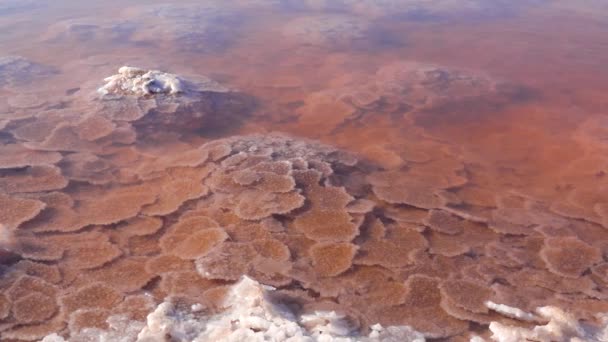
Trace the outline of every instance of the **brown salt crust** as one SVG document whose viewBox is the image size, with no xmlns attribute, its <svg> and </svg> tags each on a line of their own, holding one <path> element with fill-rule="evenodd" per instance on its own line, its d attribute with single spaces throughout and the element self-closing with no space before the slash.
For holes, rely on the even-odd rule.
<svg viewBox="0 0 608 342">
<path fill-rule="evenodd" d="M 462 233 L 463 229 L 462 220 L 449 213 L 445 211 L 439 210 L 430 210 L 429 213 L 424 222 L 427 225 L 432 229 L 438 232 L 450 235 L 454 235 Z"/>
<path fill-rule="evenodd" d="M 426 209 L 440 208 L 445 205 L 444 200 L 433 193 L 434 189 L 426 187 L 422 185 L 397 185 L 393 187 L 389 186 L 384 187 L 373 185 L 372 190 L 377 197 L 382 200 L 392 204 L 404 204 L 419 208 Z"/>
<path fill-rule="evenodd" d="M 257 254 L 255 248 L 248 243 L 242 243 L 226 242 L 214 249 L 210 253 L 195 261 L 197 271 L 203 278 L 221 280 L 238 280 L 243 275 L 247 274 L 251 269 L 251 263 L 255 258 Z"/>
<path fill-rule="evenodd" d="M 268 172 L 273 173 L 279 175 L 283 175 L 285 176 L 290 174 L 292 170 L 292 162 L 283 160 L 281 161 L 276 161 L 262 162 L 258 164 L 251 167 L 251 171 L 262 172 Z"/>
<path fill-rule="evenodd" d="M 284 232 L 285 230 L 285 226 L 278 220 L 272 217 L 270 217 L 260 221 L 260 226 L 265 230 L 272 233 L 277 233 Z"/>
<path fill-rule="evenodd" d="M 38 341 L 42 339 L 46 336 L 63 330 L 66 326 L 65 319 L 60 313 L 49 320 L 45 322 L 37 324 L 19 325 L 9 330 L 2 333 L 2 338 L 8 341 L 12 339 L 19 341 Z"/>
<path fill-rule="evenodd" d="M 54 152 L 33 151 L 24 147 L 24 146 L 16 144 L 8 144 L 6 145 L 0 146 L 0 169 L 5 169 L 20 168 L 28 166 L 45 165 L 49 165 L 54 164 L 61 160 L 62 157 L 60 153 Z"/>
<path fill-rule="evenodd" d="M 395 221 L 409 223 L 418 224 L 422 225 L 424 221 L 428 214 L 428 211 L 423 209 L 411 207 L 398 207 L 390 206 L 383 209 L 383 215 Z"/>
<path fill-rule="evenodd" d="M 194 216 L 192 217 L 182 218 L 168 229 L 163 237 L 160 238 L 159 243 L 162 249 L 166 253 L 173 253 L 179 244 L 189 236 L 205 229 L 219 228 L 219 224 L 214 220 L 205 216 Z"/>
<path fill-rule="evenodd" d="M 432 253 L 450 257 L 468 253 L 472 248 L 481 247 L 490 242 L 496 240 L 496 234 L 483 225 L 477 223 L 465 221 L 464 226 L 463 233 L 456 235 L 448 235 L 431 231 L 427 232 L 426 236 Z"/>
<path fill-rule="evenodd" d="M 43 279 L 37 277 L 33 277 L 28 275 L 21 275 L 14 281 L 8 290 L 6 290 L 5 295 L 13 302 L 28 295 L 32 293 L 40 293 L 48 296 L 55 299 L 58 293 L 58 288 L 54 285 L 47 282 Z"/>
<path fill-rule="evenodd" d="M 238 242 L 250 242 L 254 240 L 261 239 L 272 239 L 273 237 L 272 233 L 263 227 L 259 222 L 243 221 L 240 220 L 223 227 L 228 234 L 231 241 Z M 223 221 L 227 222 L 226 216 Z"/>
<path fill-rule="evenodd" d="M 540 254 L 540 255 L 550 271 L 559 275 L 570 278 L 578 278 L 587 270 L 595 264 L 603 260 L 599 249 L 589 245 L 574 237 L 547 238 Z"/>
<path fill-rule="evenodd" d="M 540 252 L 545 240 L 542 236 L 535 236 L 519 237 L 515 236 L 505 237 L 500 238 L 504 244 L 509 247 L 506 250 L 509 257 L 523 265 L 531 266 L 532 267 L 542 269 L 546 268 L 545 263 L 540 256 Z"/>
<path fill-rule="evenodd" d="M 246 190 L 237 197 L 239 201 L 235 209 L 235 214 L 245 220 L 258 220 L 266 218 L 274 214 L 287 214 L 296 209 L 304 206 L 305 197 L 295 191 L 284 193 L 270 193 L 257 190 Z"/>
<path fill-rule="evenodd" d="M 495 203 L 498 208 L 510 208 L 523 209 L 526 201 L 526 198 L 520 195 L 515 193 L 508 192 L 506 193 L 497 193 L 495 196 Z"/>
<path fill-rule="evenodd" d="M 16 139 L 34 142 L 38 142 L 42 141 L 48 137 L 59 123 L 60 123 L 64 120 L 61 118 L 57 118 L 46 117 L 42 118 L 38 118 L 34 121 L 22 124 L 19 125 L 11 130 L 11 132 Z"/>
<path fill-rule="evenodd" d="M 598 186 L 600 187 L 588 188 L 576 188 L 571 191 L 566 197 L 569 202 L 577 206 L 584 208 L 593 208 L 595 204 L 600 203 L 608 203 L 608 196 L 605 195 L 608 189 L 604 186 Z"/>
<path fill-rule="evenodd" d="M 486 245 L 484 251 L 485 255 L 491 258 L 498 264 L 507 267 L 515 267 L 522 266 L 521 262 L 515 259 L 511 258 L 508 252 L 511 247 L 508 245 L 503 244 L 498 241 L 492 241 Z"/>
<path fill-rule="evenodd" d="M 28 193 L 49 191 L 63 189 L 68 185 L 68 181 L 62 176 L 61 171 L 58 167 L 50 165 L 39 165 L 28 167 L 23 170 L 18 170 L 0 172 L 0 191 L 10 194 L 15 193 Z"/>
<path fill-rule="evenodd" d="M 604 282 L 608 284 L 608 262 L 602 262 L 592 267 L 591 270 L 593 274 L 594 275 L 598 277 Z"/>
<path fill-rule="evenodd" d="M 102 266 L 116 259 L 122 255 L 122 251 L 115 245 L 110 242 L 106 236 L 105 238 L 88 241 L 77 242 L 72 246 L 66 246 L 64 258 L 62 261 L 65 267 L 83 270 L 95 268 Z"/>
<path fill-rule="evenodd" d="M 468 206 L 464 206 L 454 207 L 447 205 L 441 208 L 441 209 L 461 218 L 465 220 L 480 223 L 488 223 L 491 218 L 491 214 L 487 208 Z"/>
<path fill-rule="evenodd" d="M 258 239 L 253 241 L 252 240 L 252 245 L 260 256 L 277 261 L 289 261 L 291 256 L 289 249 L 285 244 L 278 240 L 274 239 Z"/>
<path fill-rule="evenodd" d="M 46 207 L 38 216 L 22 225 L 21 230 L 35 232 L 71 232 L 79 230 L 82 228 L 78 221 L 78 214 L 75 210 L 67 206 L 60 205 Z"/>
<path fill-rule="evenodd" d="M 58 306 L 55 299 L 40 293 L 36 292 L 24 296 L 14 301 L 12 305 L 12 313 L 14 318 L 21 324 L 27 324 L 43 322 L 52 317 L 58 311 Z"/>
<path fill-rule="evenodd" d="M 510 222 L 503 220 L 497 220 L 493 219 L 488 222 L 488 227 L 495 232 L 500 234 L 523 235 L 530 235 L 535 233 L 535 226 L 533 225 L 525 226 L 527 225 L 521 225 Z"/>
<path fill-rule="evenodd" d="M 34 218 L 46 207 L 45 203 L 40 201 L 8 196 L 9 195 L 0 194 L 0 223 L 9 229 L 17 229 L 21 224 Z"/>
<path fill-rule="evenodd" d="M 109 264 L 102 268 L 94 270 L 88 271 L 87 274 L 92 280 L 102 281 L 118 290 L 125 292 L 133 292 L 141 289 L 153 279 L 154 275 L 148 273 L 145 269 L 145 264 L 148 259 L 144 257 L 132 257 L 120 259 Z"/>
<path fill-rule="evenodd" d="M 20 197 L 37 199 L 47 204 L 47 207 L 60 206 L 68 206 L 70 207 L 74 205 L 74 201 L 72 199 L 68 194 L 61 192 L 44 192 L 46 193 L 24 194 Z"/>
<path fill-rule="evenodd" d="M 482 282 L 489 286 L 497 281 L 506 279 L 516 268 L 509 268 L 497 263 L 495 259 L 484 258 L 477 259 L 475 264 L 467 266 L 461 271 L 462 274 L 465 279 L 469 279 L 478 282 Z"/>
<path fill-rule="evenodd" d="M 165 273 L 174 272 L 194 270 L 194 264 L 190 261 L 184 260 L 176 256 L 172 255 L 161 254 L 157 256 L 153 257 L 146 262 L 145 269 L 147 273 L 156 275 Z"/>
<path fill-rule="evenodd" d="M 170 153 L 162 154 L 158 156 L 153 156 L 152 160 L 145 161 L 139 164 L 136 169 L 136 173 L 139 174 L 142 179 L 146 179 L 155 174 L 171 168 L 182 167 L 199 167 L 209 159 L 208 153 L 209 152 L 201 148 L 193 149 L 190 148 L 179 152 L 170 151 Z"/>
<path fill-rule="evenodd" d="M 468 323 L 454 318 L 446 313 L 441 307 L 441 295 L 438 288 L 439 282 L 437 279 L 421 275 L 415 275 L 408 278 L 405 283 L 407 290 L 407 294 L 403 304 L 379 309 L 377 313 L 383 325 L 408 325 L 417 331 L 422 332 L 427 338 L 443 338 L 452 336 L 466 331 L 468 327 Z"/>
<path fill-rule="evenodd" d="M 11 107 L 22 109 L 28 109 L 32 108 L 41 107 L 47 103 L 36 94 L 29 94 L 21 93 L 16 95 L 8 97 L 7 102 Z"/>
<path fill-rule="evenodd" d="M 161 248 L 158 244 L 157 239 L 160 236 L 134 236 L 129 238 L 127 242 L 126 247 L 122 247 L 126 250 L 128 250 L 128 254 L 131 256 L 149 256 L 156 255 L 161 252 Z"/>
<path fill-rule="evenodd" d="M 390 268 L 401 267 L 407 266 L 413 262 L 411 255 L 417 251 L 426 249 L 428 245 L 427 241 L 419 232 L 402 227 L 398 225 L 382 229 L 382 233 L 374 233 L 372 230 L 372 239 L 362 243 L 355 259 L 355 264 L 372 265 L 379 265 Z M 379 222 L 376 222 L 375 227 L 377 227 Z"/>
<path fill-rule="evenodd" d="M 499 283 L 495 283 L 490 286 L 494 292 L 494 295 L 491 300 L 492 302 L 502 304 L 520 309 L 526 312 L 533 312 L 537 307 L 555 304 L 555 294 L 553 291 L 543 288 L 538 287 L 518 286 L 504 285 Z"/>
<path fill-rule="evenodd" d="M 452 257 L 463 254 L 467 253 L 471 250 L 471 246 L 458 235 L 458 239 L 454 239 L 453 236 L 440 233 L 432 232 L 428 232 L 426 235 L 427 240 L 429 241 L 430 253 L 443 255 L 448 257 Z"/>
<path fill-rule="evenodd" d="M 570 218 L 586 220 L 592 222 L 602 223 L 601 217 L 595 213 L 592 207 L 590 208 L 585 208 L 581 207 L 565 202 L 556 201 L 549 206 L 551 211 L 559 215 Z"/>
<path fill-rule="evenodd" d="M 324 210 L 318 209 L 305 212 L 304 214 L 297 216 L 294 222 L 295 228 L 305 234 L 309 238 L 315 241 L 344 242 L 350 241 L 359 234 L 358 226 L 352 222 L 352 217 L 346 211 L 338 210 Z"/>
<path fill-rule="evenodd" d="M 488 309 L 484 303 L 492 296 L 492 290 L 482 284 L 466 280 L 451 279 L 449 280 L 444 280 L 439 287 L 441 291 L 442 296 L 448 299 L 450 303 L 452 303 L 459 307 L 471 312 L 484 314 L 488 313 Z"/>
<path fill-rule="evenodd" d="M 100 149 L 99 143 L 94 142 L 90 142 L 80 138 L 75 127 L 67 123 L 62 123 L 55 128 L 48 137 L 47 137 L 41 142 L 28 142 L 24 143 L 24 146 L 31 149 L 41 151 L 56 151 L 77 152 L 96 151 Z"/>
<path fill-rule="evenodd" d="M 123 234 L 127 236 L 145 236 L 152 235 L 156 233 L 161 229 L 163 225 L 163 221 L 159 218 L 144 216 L 138 216 L 133 218 L 126 220 L 120 223 L 116 228 L 116 230 L 120 231 L 121 235 Z"/>
<path fill-rule="evenodd" d="M 123 302 L 119 305 L 113 310 L 112 314 L 122 314 L 127 315 L 130 319 L 138 321 L 145 321 L 148 314 L 154 310 L 156 306 L 156 302 L 152 296 L 148 294 L 142 294 L 138 295 L 131 295 L 126 297 Z"/>
<path fill-rule="evenodd" d="M 0 320 L 2 320 L 6 319 L 9 315 L 11 311 L 11 302 L 8 300 L 4 294 L 0 294 Z"/>
<path fill-rule="evenodd" d="M 28 260 L 22 260 L 13 266 L 13 269 L 20 271 L 29 276 L 36 277 L 43 279 L 48 282 L 54 284 L 61 282 L 62 276 L 57 266 L 45 264 Z"/>
<path fill-rule="evenodd" d="M 355 214 L 365 214 L 371 212 L 375 208 L 376 204 L 375 202 L 367 199 L 357 199 L 349 203 L 345 208 L 347 212 Z"/>
<path fill-rule="evenodd" d="M 88 328 L 96 328 L 106 330 L 109 328 L 108 324 L 106 321 L 111 314 L 110 310 L 103 309 L 94 308 L 90 309 L 80 309 L 73 312 L 69 315 L 68 324 L 68 329 L 73 337 L 83 329 Z"/>
<path fill-rule="evenodd" d="M 137 134 L 132 126 L 128 124 L 123 123 L 117 127 L 108 135 L 95 141 L 98 145 L 103 146 L 113 144 L 119 144 L 130 145 L 135 143 L 137 138 Z"/>
<path fill-rule="evenodd" d="M 358 246 L 350 243 L 326 243 L 318 243 L 312 246 L 309 251 L 314 267 L 314 272 L 322 277 L 333 277 L 342 274 L 351 268 L 354 257 L 358 250 Z"/>
<path fill-rule="evenodd" d="M 107 184 L 116 180 L 116 177 L 113 173 L 113 167 L 109 162 L 91 153 L 85 152 L 77 152 L 65 156 L 60 165 L 61 165 L 62 173 L 68 178 L 73 180 L 87 182 L 93 184 Z"/>
<path fill-rule="evenodd" d="M 59 298 L 60 305 L 63 311 L 69 313 L 73 312 L 79 309 L 90 308 L 112 309 L 123 300 L 123 295 L 114 288 L 102 282 L 95 282 L 82 288 L 74 289 L 70 289 Z"/>
<path fill-rule="evenodd" d="M 61 246 L 55 246 L 54 244 L 47 241 L 41 241 L 41 239 L 36 237 L 20 237 L 15 247 L 15 252 L 24 257 L 22 258 L 40 261 L 53 261 L 62 259 L 64 252 L 64 248 Z"/>
<path fill-rule="evenodd" d="M 536 232 L 540 233 L 547 238 L 556 237 L 563 237 L 576 235 L 573 231 L 573 230 L 568 227 L 559 227 L 548 225 L 541 225 L 534 228 Z"/>
<path fill-rule="evenodd" d="M 435 194 L 443 200 L 446 205 L 450 205 L 455 206 L 462 205 L 464 204 L 462 199 L 455 193 L 447 190 L 437 190 L 439 191 L 435 191 Z"/>
<path fill-rule="evenodd" d="M 90 116 L 77 123 L 75 126 L 75 128 L 78 133 L 79 138 L 88 141 L 94 141 L 110 134 L 115 130 L 116 126 L 113 122 L 99 116 Z"/>
<path fill-rule="evenodd" d="M 378 265 L 390 268 L 397 267 L 403 267 L 408 265 L 412 262 L 409 257 L 411 250 L 404 249 L 393 243 L 387 240 L 370 240 L 372 241 L 367 241 L 360 245 L 359 252 L 354 260 L 354 263 L 360 265 Z"/>
<path fill-rule="evenodd" d="M 175 296 L 175 295 L 184 296 L 196 299 L 201 299 L 205 291 L 225 284 L 225 282 L 210 279 L 203 277 L 201 277 L 199 273 L 192 271 L 185 271 L 181 272 L 174 272 L 163 274 L 160 286 L 170 295 Z"/>
<path fill-rule="evenodd" d="M 279 175 L 271 172 L 258 172 L 260 179 L 252 185 L 255 187 L 255 188 L 262 191 L 278 193 L 285 193 L 291 191 L 295 188 L 295 183 L 294 179 L 290 176 L 283 175 Z"/>
<path fill-rule="evenodd" d="M 107 191 L 100 196 L 95 198 L 89 198 L 84 201 L 80 201 L 77 210 L 79 217 L 79 221 L 76 226 L 82 228 L 91 225 L 106 225 L 116 223 L 137 216 L 143 206 L 153 203 L 157 198 L 157 193 L 143 186 L 134 186 L 121 188 L 114 190 Z"/>
<path fill-rule="evenodd" d="M 569 294 L 590 292 L 595 286 L 595 284 L 590 277 L 581 277 L 576 279 L 566 278 L 556 275 L 545 270 L 540 270 L 529 268 L 525 268 L 516 272 L 512 272 L 507 278 L 508 282 L 520 286 L 526 286 L 531 287 L 535 286 L 545 288 L 556 293 Z"/>
<path fill-rule="evenodd" d="M 164 184 L 157 200 L 152 204 L 145 206 L 140 213 L 147 215 L 154 216 L 161 216 L 170 214 L 178 210 L 182 204 L 189 200 L 196 199 L 206 195 L 209 191 L 207 187 L 203 185 L 201 181 L 196 179 L 176 179 Z"/>
<path fill-rule="evenodd" d="M 456 194 L 466 203 L 472 205 L 486 207 L 496 207 L 495 194 L 494 192 L 474 185 L 469 185 L 456 190 Z"/>
<path fill-rule="evenodd" d="M 209 253 L 214 248 L 215 248 L 226 240 L 228 236 L 222 228 L 208 228 L 187 237 L 178 244 L 173 252 L 171 253 L 183 259 L 192 260 L 199 258 Z"/>
</svg>

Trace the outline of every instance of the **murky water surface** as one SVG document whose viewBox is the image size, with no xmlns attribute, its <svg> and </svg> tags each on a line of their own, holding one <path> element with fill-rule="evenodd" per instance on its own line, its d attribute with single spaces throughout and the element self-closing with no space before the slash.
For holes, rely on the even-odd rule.
<svg viewBox="0 0 608 342">
<path fill-rule="evenodd" d="M 603 340 L 595 330 L 608 310 L 608 112 L 608 7 L 604 1 L 364 0 L 172 1 L 73 1 L 0 0 L 0 336 L 1 341 L 36 341 L 56 332 L 46 340 L 97 341 L 103 336 L 111 341 L 160 340 L 221 340 L 231 329 L 211 333 L 208 323 L 245 302 L 233 287 L 246 274 L 268 302 L 282 307 L 286 317 L 314 339 L 327 335 L 404 341 L 419 336 L 438 340 L 501 339 L 500 328 L 518 335 L 513 339 L 562 340 L 578 334 L 588 340 Z M 140 81 L 135 91 L 114 87 L 105 96 L 96 90 L 126 65 L 176 74 L 183 89 L 159 89 L 159 80 Z M 580 331 L 564 329 L 542 337 L 524 334 L 556 317 L 580 323 Z M 272 335 L 266 326 L 242 321 L 242 341 Z M 175 328 L 161 330 L 148 314 L 154 311 Z M 495 304 L 518 308 L 530 316 L 513 317 Z M 555 315 L 535 309 L 548 306 L 559 309 Z M 398 330 L 378 333 L 376 323 Z M 257 282 L 276 289 L 258 288 Z"/>
</svg>

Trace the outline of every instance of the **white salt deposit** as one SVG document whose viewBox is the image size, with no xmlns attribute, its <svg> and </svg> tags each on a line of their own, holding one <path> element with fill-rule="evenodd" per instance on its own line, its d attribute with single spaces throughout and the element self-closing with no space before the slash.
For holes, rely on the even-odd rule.
<svg viewBox="0 0 608 342">
<path fill-rule="evenodd" d="M 105 85 L 98 89 L 98 92 L 103 95 L 111 94 L 130 95 L 142 96 L 152 94 L 176 94 L 183 91 L 182 81 L 176 75 L 162 72 L 157 70 L 146 70 L 135 67 L 124 66 L 118 69 L 118 74 L 105 78 Z"/>
<path fill-rule="evenodd" d="M 164 72 L 157 70 L 148 70 L 136 67 L 128 66 L 124 66 L 118 69 L 118 73 L 104 79 L 105 84 L 96 91 L 103 96 L 109 95 L 130 96 L 128 95 L 139 97 L 147 95 L 161 94 L 172 95 L 183 93 L 196 92 L 226 92 L 229 90 L 216 82 L 208 78 L 200 77 L 196 80 L 192 80 L 186 81 L 174 74 Z"/>
<path fill-rule="evenodd" d="M 498 304 L 488 300 L 485 304 L 489 309 L 495 311 L 500 314 L 505 316 L 524 321 L 534 321 L 539 318 L 533 314 L 528 313 L 520 309 L 502 304 Z"/>
<path fill-rule="evenodd" d="M 543 325 L 537 325 L 532 328 L 510 326 L 502 324 L 498 322 L 493 322 L 488 326 L 492 334 L 492 340 L 498 342 L 513 342 L 528 341 L 551 342 L 608 342 L 608 314 L 604 314 L 597 317 L 600 324 L 599 326 L 586 325 L 580 322 L 571 314 L 557 307 L 547 306 L 536 309 L 536 315 L 525 312 L 519 309 L 496 303 L 488 302 L 486 304 L 489 308 L 506 316 L 526 321 L 530 321 L 535 320 L 548 322 Z M 479 340 L 470 339 L 476 342 Z"/>
<path fill-rule="evenodd" d="M 298 317 L 285 306 L 275 303 L 270 298 L 273 288 L 262 285 L 245 276 L 240 282 L 234 285 L 227 295 L 224 303 L 225 311 L 220 314 L 208 316 L 202 315 L 198 306 L 190 312 L 181 311 L 175 305 L 168 301 L 161 304 L 148 316 L 145 325 L 140 322 L 127 322 L 119 316 L 109 318 L 110 331 L 103 331 L 96 329 L 85 329 L 67 341 L 74 342 L 94 341 L 115 342 L 158 342 L 162 341 L 183 342 L 232 342 L 243 341 L 254 342 L 259 341 L 320 342 L 380 341 L 393 342 L 425 342 L 424 336 L 408 327 L 402 326 L 385 328 L 378 324 L 371 327 L 371 332 L 366 336 L 357 335 L 344 316 L 334 312 L 315 312 Z M 54 334 L 46 337 L 42 342 L 67 342 L 60 336 Z"/>
</svg>

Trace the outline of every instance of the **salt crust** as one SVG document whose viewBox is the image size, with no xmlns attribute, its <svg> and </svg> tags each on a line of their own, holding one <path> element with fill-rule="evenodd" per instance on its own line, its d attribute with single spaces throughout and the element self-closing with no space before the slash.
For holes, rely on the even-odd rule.
<svg viewBox="0 0 608 342">
<path fill-rule="evenodd" d="M 122 316 L 113 316 L 108 319 L 110 330 L 86 328 L 68 341 L 75 342 L 93 341 L 122 342 L 155 342 L 159 341 L 186 342 L 226 342 L 249 341 L 330 342 L 368 341 L 407 342 L 425 342 L 423 335 L 406 326 L 395 326 L 385 328 L 378 324 L 371 326 L 371 331 L 368 336 L 357 336 L 355 330 L 344 316 L 332 311 L 326 312 L 316 311 L 299 317 L 283 305 L 275 303 L 272 299 L 273 288 L 261 284 L 247 277 L 243 277 L 241 281 L 233 286 L 224 302 L 225 312 L 216 315 L 204 316 L 204 310 L 198 305 L 193 306 L 191 312 L 179 311 L 172 302 L 166 301 L 158 306 L 155 311 L 148 315 L 146 324 L 134 321 L 129 322 Z M 67 342 L 60 335 L 52 334 L 44 338 L 41 342 Z"/>
</svg>

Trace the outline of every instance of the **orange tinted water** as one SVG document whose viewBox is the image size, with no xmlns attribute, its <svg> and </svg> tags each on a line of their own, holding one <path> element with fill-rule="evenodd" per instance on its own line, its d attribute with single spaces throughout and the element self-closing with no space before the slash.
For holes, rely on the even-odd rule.
<svg viewBox="0 0 608 342">
<path fill-rule="evenodd" d="M 575 318 L 593 322 L 597 313 L 608 312 L 608 176 L 607 57 L 608 8 L 599 0 L 576 5 L 569 2 L 401 1 L 288 1 L 180 2 L 176 4 L 137 1 L 91 4 L 68 0 L 47 4 L 8 1 L 0 4 L 1 55 L 24 57 L 19 62 L 0 64 L 0 191 L 1 211 L 6 253 L 0 285 L 0 333 L 3 340 L 36 340 L 54 332 L 73 337 L 84 327 L 108 328 L 105 318 L 122 313 L 140 322 L 162 301 L 174 295 L 187 303 L 202 302 L 217 311 L 222 293 L 243 274 L 276 287 L 305 313 L 319 309 L 348 313 L 364 335 L 371 324 L 408 325 L 428 336 L 458 340 L 476 334 L 488 337 L 489 322 L 524 325 L 496 314 L 483 305 L 488 300 L 530 311 L 549 304 L 570 311 Z M 204 99 L 200 124 L 196 115 L 165 112 L 125 121 L 97 107 L 99 100 L 90 94 L 123 64 L 158 69 L 188 78 L 203 74 L 236 91 L 229 95 L 213 94 Z M 235 181 L 236 173 L 221 162 L 240 151 L 246 156 L 243 170 L 262 160 L 291 164 L 290 170 L 267 181 Z M 277 150 L 259 161 L 255 150 L 240 150 L 242 144 Z M 292 137 L 271 140 L 243 135 L 282 132 Z M 340 150 L 355 154 L 358 163 L 333 156 Z M 298 144 L 299 139 L 311 139 L 333 147 Z M 30 308 L 32 302 L 43 303 L 37 311 Z"/>
</svg>

